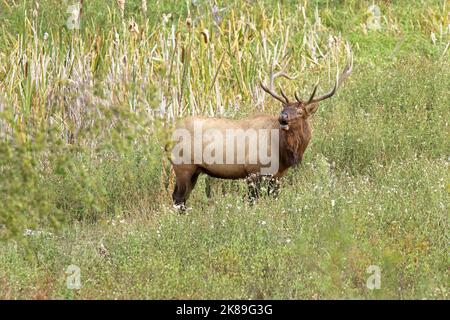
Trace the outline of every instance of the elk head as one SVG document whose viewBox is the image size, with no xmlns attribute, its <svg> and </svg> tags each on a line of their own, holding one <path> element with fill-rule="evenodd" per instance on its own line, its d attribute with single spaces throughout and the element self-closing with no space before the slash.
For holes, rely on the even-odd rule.
<svg viewBox="0 0 450 320">
<path fill-rule="evenodd" d="M 296 92 L 294 95 L 296 101 L 290 101 L 282 89 L 280 89 L 281 96 L 262 83 L 261 86 L 263 90 L 282 103 L 283 108 L 279 115 L 278 121 L 280 125 L 280 129 L 288 131 L 291 127 L 295 127 L 299 122 L 304 121 L 318 110 L 318 103 L 333 96 L 344 81 L 350 74 L 352 72 L 353 62 L 353 58 L 351 55 L 349 62 L 342 73 L 337 75 L 335 84 L 331 91 L 319 97 L 315 97 L 318 86 L 317 82 L 307 102 L 301 99 L 300 99 Z M 280 74 L 285 77 L 290 78 L 284 74 Z"/>
</svg>

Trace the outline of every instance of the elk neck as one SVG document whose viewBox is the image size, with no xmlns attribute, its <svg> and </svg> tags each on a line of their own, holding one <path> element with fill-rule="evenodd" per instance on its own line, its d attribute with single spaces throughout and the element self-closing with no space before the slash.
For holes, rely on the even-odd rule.
<svg viewBox="0 0 450 320">
<path fill-rule="evenodd" d="M 299 164 L 301 160 L 311 138 L 311 129 L 309 124 L 307 120 L 303 121 L 291 124 L 289 130 L 280 130 L 280 160 L 282 165 L 288 167 Z"/>
</svg>

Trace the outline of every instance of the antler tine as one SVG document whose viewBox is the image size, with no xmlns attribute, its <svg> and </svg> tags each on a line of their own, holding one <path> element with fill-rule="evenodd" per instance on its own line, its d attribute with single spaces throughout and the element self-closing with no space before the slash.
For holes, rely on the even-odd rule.
<svg viewBox="0 0 450 320">
<path fill-rule="evenodd" d="M 315 85 L 311 95 L 306 104 L 306 105 L 312 103 L 313 100 L 316 93 L 318 87 L 319 81 L 317 81 Z"/>
<path fill-rule="evenodd" d="M 280 88 L 281 95 L 283 96 L 286 101 L 286 104 L 289 104 L 289 99 L 288 98 L 282 89 Z"/>
<path fill-rule="evenodd" d="M 302 103 L 302 100 L 298 97 L 297 92 L 294 92 L 294 96 L 297 101 L 297 102 Z"/>
<path fill-rule="evenodd" d="M 263 90 L 279 101 L 284 104 L 286 104 L 286 101 L 280 96 L 265 86 L 263 82 L 261 80 L 260 84 Z"/>
<path fill-rule="evenodd" d="M 347 78 L 351 73 L 353 69 L 353 56 L 350 51 L 350 61 L 346 66 L 344 69 L 344 70 L 339 78 L 337 86 L 340 87 L 340 86 Z"/>
<path fill-rule="evenodd" d="M 282 72 L 280 71 L 275 74 L 274 78 L 279 77 L 283 77 L 289 80 L 293 80 L 297 78 L 298 75 L 292 76 L 289 75 L 284 72 Z"/>
<path fill-rule="evenodd" d="M 352 56 L 351 51 L 349 48 L 350 61 L 346 66 L 340 76 L 337 73 L 335 85 L 332 90 L 324 95 L 318 98 L 314 99 L 314 96 L 316 92 L 318 84 L 317 83 L 310 98 L 306 104 L 310 104 L 319 102 L 328 98 L 329 98 L 334 95 L 336 91 L 348 77 L 351 73 L 353 68 L 353 54 Z"/>
</svg>

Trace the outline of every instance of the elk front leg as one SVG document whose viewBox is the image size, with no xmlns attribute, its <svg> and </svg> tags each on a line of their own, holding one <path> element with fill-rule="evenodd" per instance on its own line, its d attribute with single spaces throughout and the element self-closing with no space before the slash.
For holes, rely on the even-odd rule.
<svg viewBox="0 0 450 320">
<path fill-rule="evenodd" d="M 212 188 L 213 182 L 211 177 L 210 176 L 206 176 L 205 183 L 205 193 L 208 199 L 211 199 L 213 196 L 213 192 Z"/>
<path fill-rule="evenodd" d="M 256 200 L 259 198 L 261 191 L 261 178 L 260 176 L 255 174 L 250 174 L 246 179 L 248 187 L 248 197 L 251 205 L 255 204 Z"/>
<path fill-rule="evenodd" d="M 274 198 L 278 198 L 280 189 L 280 180 L 276 178 L 270 178 L 268 186 L 268 193 L 269 197 L 271 194 Z"/>
<path fill-rule="evenodd" d="M 183 211 L 185 210 L 185 201 L 186 201 L 185 197 L 185 193 L 186 187 L 184 183 L 179 181 L 177 181 L 175 185 L 174 190 L 172 194 L 173 203 L 175 208 L 180 210 Z"/>
<path fill-rule="evenodd" d="M 178 209 L 185 213 L 186 207 L 186 202 L 198 179 L 199 172 L 195 171 L 194 172 L 186 170 L 182 172 L 176 172 L 176 182 L 174 190 L 172 196 L 174 207 Z"/>
</svg>

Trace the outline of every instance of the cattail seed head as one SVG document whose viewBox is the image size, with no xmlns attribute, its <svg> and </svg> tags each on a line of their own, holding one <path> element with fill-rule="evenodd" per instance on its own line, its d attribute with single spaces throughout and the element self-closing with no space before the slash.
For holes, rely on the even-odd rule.
<svg viewBox="0 0 450 320">
<path fill-rule="evenodd" d="M 208 43 L 209 41 L 209 31 L 208 29 L 204 29 L 201 33 L 203 36 L 205 43 Z"/>
<path fill-rule="evenodd" d="M 137 33 L 135 34 L 139 33 L 139 28 L 137 24 L 134 20 L 134 18 L 132 18 L 129 22 L 129 29 L 131 33 Z"/>
<path fill-rule="evenodd" d="M 117 1 L 122 18 L 123 17 L 124 17 L 125 6 L 125 2 L 127 1 L 124 0 L 117 0 Z"/>
</svg>

